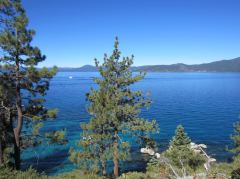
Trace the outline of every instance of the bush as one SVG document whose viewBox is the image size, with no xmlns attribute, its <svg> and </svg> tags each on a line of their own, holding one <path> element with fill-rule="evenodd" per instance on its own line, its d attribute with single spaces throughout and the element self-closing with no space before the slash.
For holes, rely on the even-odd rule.
<svg viewBox="0 0 240 179">
<path fill-rule="evenodd" d="M 145 173 L 139 172 L 128 172 L 130 173 L 125 173 L 121 175 L 118 179 L 156 179 L 154 178 L 149 175 Z"/>
<path fill-rule="evenodd" d="M 232 171 L 231 174 L 231 178 L 234 179 L 240 179 L 240 168 L 237 169 Z"/>
<path fill-rule="evenodd" d="M 76 170 L 71 172 L 61 174 L 57 176 L 49 177 L 49 179 L 106 179 L 106 177 L 102 177 L 92 173 L 86 173 L 80 170 Z"/>
<path fill-rule="evenodd" d="M 85 174 L 84 172 L 77 170 L 72 172 L 61 174 L 57 176 L 48 176 L 42 173 L 43 174 L 39 174 L 38 172 L 31 168 L 26 171 L 18 171 L 7 168 L 0 168 L 0 179 L 106 179 L 105 177 L 101 177 L 94 174 Z"/>
<path fill-rule="evenodd" d="M 47 177 L 46 175 L 37 173 L 36 171 L 30 168 L 29 170 L 25 171 L 18 171 L 7 168 L 1 168 L 0 171 L 0 179 L 48 179 L 48 175 Z"/>
<path fill-rule="evenodd" d="M 208 177 L 211 178 L 216 178 L 221 176 L 225 176 L 225 178 L 228 178 L 226 177 L 231 175 L 231 170 L 232 172 L 233 168 L 232 164 L 228 163 L 216 163 L 212 165 L 210 171 L 208 173 Z"/>
</svg>

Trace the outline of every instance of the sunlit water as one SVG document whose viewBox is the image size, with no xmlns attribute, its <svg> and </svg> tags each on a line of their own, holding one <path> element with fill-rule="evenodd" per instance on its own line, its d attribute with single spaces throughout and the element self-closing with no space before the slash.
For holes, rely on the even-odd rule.
<svg viewBox="0 0 240 179">
<path fill-rule="evenodd" d="M 226 150 L 226 146 L 231 144 L 230 136 L 233 131 L 233 123 L 239 119 L 240 109 L 240 73 L 148 73 L 145 79 L 133 86 L 134 89 L 141 90 L 146 93 L 150 93 L 153 102 L 150 109 L 142 111 L 141 115 L 148 119 L 156 119 L 160 127 L 160 134 L 154 136 L 158 143 L 159 149 L 161 151 L 165 150 L 168 145 L 169 141 L 174 134 L 175 129 L 178 124 L 183 124 L 186 131 L 193 141 L 197 143 L 205 143 L 208 147 L 207 152 L 212 156 L 218 160 L 227 161 L 232 156 Z M 70 147 L 76 147 L 76 142 L 80 137 L 80 123 L 89 120 L 89 116 L 86 111 L 86 94 L 92 87 L 96 88 L 92 78 L 98 76 L 98 73 L 60 72 L 52 81 L 50 89 L 47 96 L 47 106 L 60 109 L 56 120 L 45 122 L 44 131 L 66 128 L 69 142 L 66 146 L 43 146 L 25 151 L 23 153 L 23 167 L 26 168 L 32 165 L 39 170 L 51 175 L 73 170 L 75 168 L 68 159 L 68 152 Z M 133 154 L 131 158 L 121 166 L 121 171 L 130 170 L 144 170 L 147 158 L 139 153 L 137 146 L 133 146 Z"/>
</svg>

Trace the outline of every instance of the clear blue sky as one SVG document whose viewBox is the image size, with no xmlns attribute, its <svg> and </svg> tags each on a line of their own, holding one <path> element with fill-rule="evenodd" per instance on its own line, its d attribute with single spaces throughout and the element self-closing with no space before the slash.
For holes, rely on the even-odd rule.
<svg viewBox="0 0 240 179">
<path fill-rule="evenodd" d="M 26 10 L 30 20 L 30 27 L 36 30 L 37 34 L 34 40 L 34 44 L 39 46 L 43 53 L 47 55 L 47 60 L 41 65 L 48 66 L 56 65 L 60 67 L 78 67 L 87 64 L 92 64 L 95 57 L 101 60 L 104 53 L 110 53 L 113 46 L 114 37 L 117 35 L 120 41 L 120 48 L 124 56 L 134 54 L 135 58 L 134 65 L 170 64 L 181 62 L 189 64 L 194 64 L 218 60 L 235 58 L 240 56 L 240 0 L 23 0 L 23 4 Z"/>
</svg>

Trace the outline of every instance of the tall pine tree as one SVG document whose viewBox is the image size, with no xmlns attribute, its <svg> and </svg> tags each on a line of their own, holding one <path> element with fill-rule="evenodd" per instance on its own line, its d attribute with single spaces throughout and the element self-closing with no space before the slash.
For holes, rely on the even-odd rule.
<svg viewBox="0 0 240 179">
<path fill-rule="evenodd" d="M 137 74 L 133 74 L 130 68 L 133 63 L 133 56 L 130 58 L 125 56 L 121 61 L 120 56 L 120 52 L 118 48 L 119 43 L 117 37 L 116 39 L 113 52 L 109 58 L 106 54 L 104 57 L 104 61 L 101 66 L 96 59 L 96 65 L 99 70 L 101 77 L 94 80 L 98 85 L 99 89 L 92 89 L 87 96 L 89 103 L 88 111 L 92 117 L 89 123 L 82 125 L 83 133 L 83 137 L 80 141 L 80 146 L 82 150 L 78 152 L 74 150 L 71 151 L 73 160 L 76 156 L 75 161 L 86 161 L 86 158 L 90 160 L 92 159 L 100 162 L 100 165 L 103 170 L 102 173 L 106 173 L 105 170 L 106 161 L 112 158 L 114 166 L 114 175 L 116 178 L 119 174 L 119 161 L 127 158 L 130 145 L 124 136 L 125 135 L 143 138 L 151 132 L 158 132 L 158 127 L 155 121 L 148 121 L 140 117 L 139 114 L 142 108 L 149 106 L 151 101 L 144 97 L 141 91 L 134 91 L 129 87 L 133 84 L 144 78 L 144 73 Z"/>
<path fill-rule="evenodd" d="M 14 135 L 14 150 L 15 168 L 20 169 L 20 159 L 21 147 L 34 146 L 39 142 L 39 137 L 41 137 L 39 130 L 42 125 L 41 121 L 45 119 L 55 117 L 56 113 L 56 110 L 48 110 L 43 105 L 45 101 L 44 97 L 49 87 L 49 83 L 52 78 L 57 72 L 57 68 L 55 67 L 50 70 L 46 68 L 38 69 L 36 67 L 40 62 L 44 61 L 46 57 L 42 55 L 39 48 L 31 45 L 35 32 L 34 30 L 28 28 L 28 19 L 24 10 L 20 0 L 1 0 L 0 3 L 0 50 L 1 54 L 0 59 L 0 70 L 1 68 L 0 78 L 4 84 L 8 83 L 12 87 L 3 89 L 8 90 L 8 94 L 1 94 L 6 96 L 4 97 L 13 96 L 10 101 L 5 101 L 1 99 L 1 107 L 7 106 L 11 111 L 10 125 L 13 129 Z M 23 124 L 25 129 L 23 132 Z M 53 135 L 49 134 L 48 137 Z"/>
<path fill-rule="evenodd" d="M 234 125 L 234 133 L 231 137 L 232 141 L 233 139 L 234 144 L 234 148 L 230 150 L 230 151 L 236 155 L 237 157 L 240 153 L 240 122 L 236 122 Z"/>
</svg>

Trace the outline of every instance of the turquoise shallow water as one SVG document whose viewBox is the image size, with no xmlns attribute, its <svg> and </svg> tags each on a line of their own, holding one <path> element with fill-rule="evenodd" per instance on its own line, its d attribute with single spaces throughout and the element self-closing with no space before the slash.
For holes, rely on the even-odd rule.
<svg viewBox="0 0 240 179">
<path fill-rule="evenodd" d="M 212 156 L 220 160 L 226 161 L 230 159 L 230 155 L 225 149 L 226 146 L 231 144 L 230 135 L 233 131 L 232 124 L 239 119 L 240 111 L 240 73 L 148 73 L 145 79 L 133 86 L 134 89 L 138 89 L 151 94 L 151 98 L 153 102 L 150 109 L 142 111 L 141 115 L 146 118 L 151 119 L 156 119 L 160 127 L 160 134 L 154 136 L 158 143 L 160 152 L 165 150 L 171 137 L 174 133 L 176 126 L 180 123 L 184 125 L 186 131 L 194 142 L 208 144 L 207 152 Z M 23 167 L 25 168 L 32 165 L 40 171 L 44 171 L 51 176 L 66 171 L 70 171 L 75 168 L 68 160 L 68 151 L 70 147 L 76 146 L 76 142 L 80 137 L 80 122 L 88 121 L 89 117 L 86 111 L 86 106 L 85 95 L 91 87 L 96 87 L 91 78 L 98 76 L 98 73 L 60 72 L 52 81 L 50 89 L 47 96 L 47 106 L 60 109 L 56 121 L 47 121 L 43 130 L 48 130 L 66 128 L 69 142 L 66 146 L 43 146 L 36 148 L 27 150 L 23 152 Z M 137 146 L 132 147 L 133 154 L 131 158 L 122 165 L 122 170 L 141 170 L 145 168 L 145 162 L 148 158 L 139 154 Z M 69 80 L 69 76 L 74 77 Z"/>
</svg>

